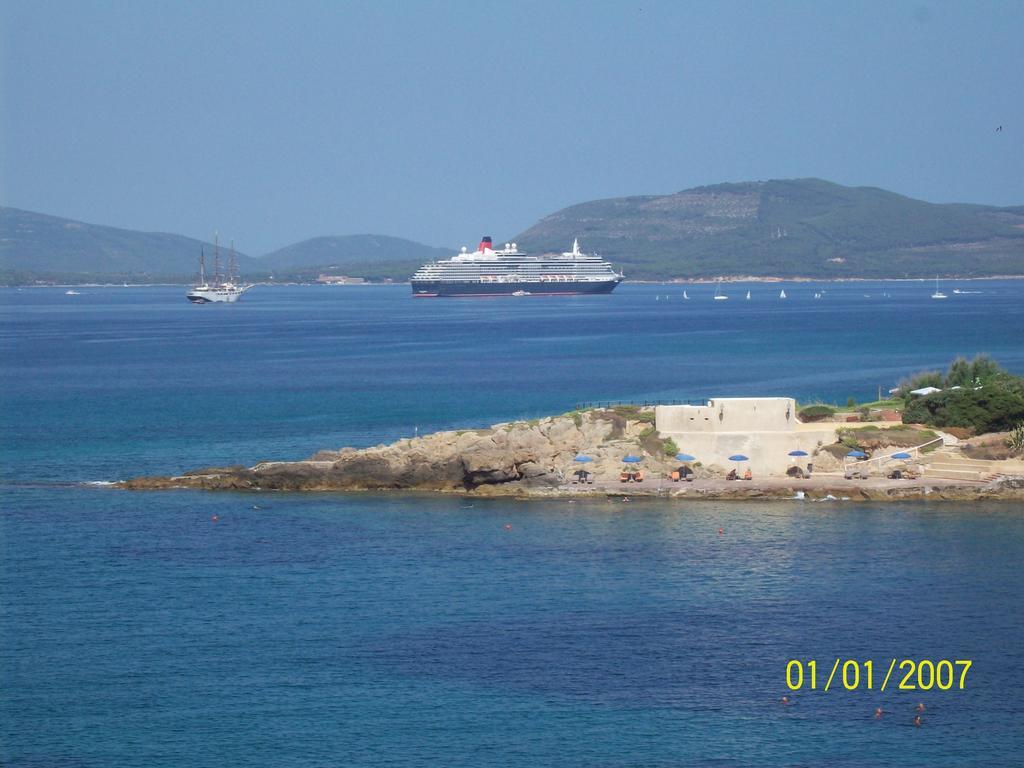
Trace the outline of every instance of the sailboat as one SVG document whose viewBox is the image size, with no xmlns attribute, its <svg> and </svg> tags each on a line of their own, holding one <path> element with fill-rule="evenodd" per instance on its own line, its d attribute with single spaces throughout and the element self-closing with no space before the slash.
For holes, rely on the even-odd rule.
<svg viewBox="0 0 1024 768">
<path fill-rule="evenodd" d="M 689 300 L 689 297 L 686 290 L 684 290 L 683 295 L 683 299 L 685 300 Z"/>
<path fill-rule="evenodd" d="M 714 296 L 714 300 L 726 300 L 730 297 L 721 293 L 721 279 L 720 279 Z"/>
<path fill-rule="evenodd" d="M 745 297 L 747 299 L 745 300 L 750 300 L 751 296 L 751 294 L 749 290 L 748 290 Z"/>
<path fill-rule="evenodd" d="M 185 295 L 189 301 L 196 304 L 213 303 L 235 303 L 252 285 L 238 285 L 237 261 L 233 243 L 232 243 L 227 277 L 221 275 L 219 252 L 216 232 L 214 243 L 214 274 L 212 282 L 208 280 L 205 271 L 205 255 L 202 248 L 199 263 L 199 282 Z"/>
<path fill-rule="evenodd" d="M 785 299 L 788 297 L 787 296 L 784 289 L 783 288 L 780 292 L 779 299 Z"/>
<path fill-rule="evenodd" d="M 939 290 L 939 280 L 937 275 L 936 278 L 936 283 L 935 292 L 931 296 L 932 299 L 946 299 L 947 295 L 943 293 Z"/>
</svg>

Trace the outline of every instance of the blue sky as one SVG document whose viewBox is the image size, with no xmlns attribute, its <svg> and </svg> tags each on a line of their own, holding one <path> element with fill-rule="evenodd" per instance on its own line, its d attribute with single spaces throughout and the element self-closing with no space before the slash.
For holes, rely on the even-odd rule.
<svg viewBox="0 0 1024 768">
<path fill-rule="evenodd" d="M 3 204 L 101 224 L 209 238 L 215 228 L 253 256 L 316 235 L 383 233 L 451 247 L 474 243 L 483 231 L 505 240 L 566 205 L 598 198 L 663 193 L 719 182 L 815 176 L 845 184 L 877 186 L 933 202 L 1024 203 L 1024 2 L 580 2 L 202 2 L 1 0 L 0 200 Z"/>
</svg>

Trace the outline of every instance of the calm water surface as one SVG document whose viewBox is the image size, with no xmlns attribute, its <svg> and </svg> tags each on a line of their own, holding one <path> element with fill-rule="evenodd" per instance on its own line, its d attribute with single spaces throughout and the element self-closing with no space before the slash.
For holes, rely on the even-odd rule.
<svg viewBox="0 0 1024 768">
<path fill-rule="evenodd" d="M 985 282 L 965 286 L 985 292 L 931 303 L 928 283 L 787 285 L 788 301 L 777 301 L 778 287 L 752 286 L 752 300 L 709 301 L 714 288 L 662 286 L 625 286 L 610 297 L 414 302 L 403 288 L 256 288 L 234 307 L 193 307 L 173 288 L 0 291 L 3 476 L 0 521 L 0 763 L 13 766 L 378 765 L 520 766 L 1019 765 L 1024 746 L 1024 605 L 1024 515 L 1019 505 L 567 502 L 519 503 L 422 496 L 122 493 L 79 483 L 214 464 L 303 457 L 322 447 L 371 444 L 420 431 L 565 411 L 579 401 L 765 394 L 866 400 L 907 373 L 984 351 L 1023 374 L 1021 282 Z M 790 658 L 819 659 L 826 675 L 836 657 L 876 660 L 876 689 L 890 658 L 973 659 L 965 691 L 786 691 L 784 666 Z M 916 702 L 927 705 L 922 728 L 911 726 Z"/>
</svg>

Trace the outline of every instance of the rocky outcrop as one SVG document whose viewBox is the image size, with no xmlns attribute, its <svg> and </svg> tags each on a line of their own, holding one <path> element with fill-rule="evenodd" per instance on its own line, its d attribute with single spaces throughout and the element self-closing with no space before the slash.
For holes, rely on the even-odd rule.
<svg viewBox="0 0 1024 768">
<path fill-rule="evenodd" d="M 585 466 L 596 473 L 609 476 L 617 474 L 623 455 L 632 454 L 643 457 L 645 470 L 665 472 L 672 457 L 649 452 L 644 446 L 660 448 L 660 443 L 652 443 L 651 412 L 624 409 L 620 410 L 593 410 L 533 421 L 497 424 L 487 429 L 443 432 L 360 450 L 345 448 L 335 451 L 321 451 L 303 462 L 264 462 L 253 467 L 210 468 L 172 477 L 146 477 L 125 481 L 121 486 L 132 489 L 182 487 L 213 489 L 308 490 L 383 490 L 392 489 L 462 491 L 501 486 L 507 494 L 555 488 L 564 483 L 574 470 L 583 465 L 573 461 L 582 452 L 594 460 Z"/>
<path fill-rule="evenodd" d="M 821 458 L 815 457 L 816 473 L 813 480 L 796 481 L 779 477 L 759 478 L 756 483 L 724 481 L 724 470 L 693 465 L 698 483 L 673 483 L 665 478 L 678 464 L 651 424 L 653 412 L 621 408 L 578 412 L 534 421 L 498 424 L 487 429 L 443 432 L 364 449 L 323 450 L 301 462 L 263 462 L 251 467 L 238 466 L 206 468 L 175 476 L 134 478 L 117 484 L 127 489 L 195 488 L 209 490 L 364 491 L 398 490 L 473 493 L 482 495 L 541 496 L 588 492 L 603 495 L 658 496 L 731 500 L 795 498 L 802 491 L 808 499 L 898 500 L 923 498 L 961 500 L 1024 498 L 1024 478 L 1005 477 L 986 486 L 945 481 L 850 481 L 816 474 Z M 649 478 L 664 481 L 625 486 L 617 483 L 624 455 L 641 456 L 641 468 Z M 584 467 L 600 480 L 594 485 L 571 485 L 572 472 Z M 593 460 L 582 465 L 573 460 L 582 453 Z"/>
</svg>

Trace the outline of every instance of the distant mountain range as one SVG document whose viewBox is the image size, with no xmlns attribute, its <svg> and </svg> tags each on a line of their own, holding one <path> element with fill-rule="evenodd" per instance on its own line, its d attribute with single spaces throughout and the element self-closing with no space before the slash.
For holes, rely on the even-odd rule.
<svg viewBox="0 0 1024 768">
<path fill-rule="evenodd" d="M 598 252 L 624 270 L 628 279 L 665 279 L 734 275 L 832 278 L 1024 275 L 1024 206 L 998 207 L 964 204 L 931 204 L 876 188 L 846 187 L 818 179 L 798 179 L 713 185 L 667 195 L 618 198 L 581 203 L 551 214 L 513 239 L 530 253 L 566 251 L 577 236 L 585 252 Z M 213 245 L 179 235 L 141 232 L 96 225 L 10 208 L 0 208 L 0 281 L 13 282 L 41 279 L 186 280 L 195 273 L 200 248 L 211 258 Z M 313 238 L 256 258 L 238 253 L 240 269 L 247 278 L 310 279 L 323 272 L 375 279 L 406 280 L 420 263 L 452 255 L 454 251 L 379 234 Z"/>
<path fill-rule="evenodd" d="M 208 270 L 213 268 L 214 244 L 174 234 L 141 232 L 91 224 L 0 206 L 0 279 L 17 281 L 57 278 L 71 280 L 113 279 L 158 280 L 188 280 L 197 272 L 200 252 L 205 251 Z M 313 279 L 322 271 L 374 279 L 406 279 L 422 262 L 451 255 L 451 249 L 436 248 L 399 238 L 371 234 L 313 238 L 256 258 L 240 252 L 236 254 L 240 270 L 246 279 L 262 279 L 272 276 L 284 279 Z M 228 249 L 223 241 L 220 245 L 220 259 L 226 264 Z"/>
<path fill-rule="evenodd" d="M 582 203 L 551 214 L 515 238 L 526 251 L 562 251 L 577 235 L 585 250 L 596 251 L 623 268 L 628 277 L 661 279 L 726 275 L 839 277 L 888 277 L 1024 275 L 1024 206 L 1004 208 L 963 204 L 932 204 L 875 188 L 842 186 L 816 178 L 727 184 L 696 188 L 669 195 L 619 198 Z"/>
</svg>

